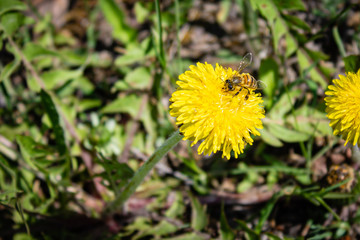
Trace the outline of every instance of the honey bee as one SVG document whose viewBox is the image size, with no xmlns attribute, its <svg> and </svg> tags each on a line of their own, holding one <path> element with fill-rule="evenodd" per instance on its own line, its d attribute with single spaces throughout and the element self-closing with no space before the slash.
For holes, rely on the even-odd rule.
<svg viewBox="0 0 360 240">
<path fill-rule="evenodd" d="M 242 73 L 242 72 L 247 66 L 251 64 L 252 60 L 252 55 L 251 53 L 247 53 L 243 58 L 240 63 L 238 69 L 235 74 L 226 80 L 223 89 L 228 92 L 233 91 L 237 91 L 234 96 L 238 95 L 241 91 L 242 89 L 246 89 L 248 92 L 245 97 L 246 100 L 250 91 L 255 90 L 262 89 L 266 87 L 265 83 L 259 80 L 256 80 L 253 76 L 248 73 Z"/>
<path fill-rule="evenodd" d="M 354 169 L 348 165 L 347 164 L 344 164 L 340 165 L 335 165 L 331 166 L 328 173 L 326 177 L 327 183 L 330 185 L 334 185 L 341 182 L 346 180 L 349 179 L 346 183 L 343 184 L 339 187 L 341 191 L 351 191 L 353 184 L 355 180 L 354 175 Z"/>
</svg>

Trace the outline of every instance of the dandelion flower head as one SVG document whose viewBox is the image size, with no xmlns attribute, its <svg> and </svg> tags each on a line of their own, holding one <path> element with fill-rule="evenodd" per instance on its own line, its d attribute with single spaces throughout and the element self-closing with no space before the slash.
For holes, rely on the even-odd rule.
<svg viewBox="0 0 360 240">
<path fill-rule="evenodd" d="M 197 65 L 191 65 L 190 70 L 180 75 L 177 82 L 178 88 L 171 96 L 170 115 L 176 118 L 176 124 L 180 126 L 180 132 L 184 135 L 183 139 L 192 141 L 191 147 L 200 141 L 202 141 L 198 148 L 198 154 L 203 153 L 209 155 L 218 151 L 222 151 L 224 156 L 228 159 L 230 159 L 232 149 L 236 158 L 242 153 L 246 144 L 252 145 L 253 141 L 251 134 L 255 135 L 260 135 L 258 130 L 263 128 L 261 118 L 264 118 L 264 110 L 262 104 L 263 101 L 260 94 L 248 89 L 244 88 L 236 95 L 236 91 L 229 91 L 225 90 L 224 85 L 226 80 L 238 73 L 230 68 L 224 68 L 216 64 L 215 70 L 211 64 L 196 63 Z"/>
<path fill-rule="evenodd" d="M 360 143 L 359 139 L 360 133 L 360 68 L 357 73 L 353 73 L 349 72 L 345 75 L 347 76 L 339 75 L 339 79 L 333 79 L 333 85 L 328 85 L 328 91 L 324 92 L 327 96 L 325 99 L 327 116 L 330 120 L 330 125 L 333 129 L 333 135 L 342 135 L 343 140 L 346 140 L 345 145 L 349 142 L 355 145 Z"/>
</svg>

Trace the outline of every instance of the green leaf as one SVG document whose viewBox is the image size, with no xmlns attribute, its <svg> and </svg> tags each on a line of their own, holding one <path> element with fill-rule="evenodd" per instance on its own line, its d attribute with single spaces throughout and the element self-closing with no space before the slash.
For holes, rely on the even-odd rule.
<svg viewBox="0 0 360 240">
<path fill-rule="evenodd" d="M 141 62 L 145 61 L 145 55 L 143 50 L 139 48 L 133 48 L 131 49 L 127 50 L 125 54 L 120 56 L 116 58 L 115 63 L 116 66 L 121 67 L 119 66 L 129 65 L 137 62 Z"/>
<path fill-rule="evenodd" d="M 59 45 L 63 46 L 67 45 L 72 47 L 76 47 L 75 46 L 77 42 L 76 37 L 63 32 L 57 32 L 54 37 L 54 45 L 58 46 Z"/>
<path fill-rule="evenodd" d="M 310 135 L 316 136 L 331 135 L 333 131 L 329 125 L 329 121 L 324 112 L 316 109 L 305 104 L 294 111 L 294 115 L 290 115 L 286 117 L 285 121 L 293 126 L 294 128 L 298 128 L 301 132 L 306 133 Z M 297 118 L 295 122 L 294 116 Z"/>
<path fill-rule="evenodd" d="M 150 10 L 146 8 L 142 2 L 138 1 L 135 4 L 134 8 L 136 19 L 138 23 L 142 23 L 147 19 L 150 14 Z"/>
<path fill-rule="evenodd" d="M 336 239 L 341 239 L 341 237 L 348 238 L 345 235 L 346 233 L 351 231 L 351 227 L 349 222 L 340 222 L 335 224 L 333 225 L 335 225 L 337 229 L 334 236 L 332 236 Z"/>
<path fill-rule="evenodd" d="M 269 104 L 271 107 L 272 103 L 272 99 L 278 86 L 279 78 L 279 67 L 275 60 L 272 59 L 272 58 L 262 59 L 259 70 L 259 80 L 263 81 L 266 85 L 266 88 L 263 89 L 264 93 L 268 96 L 269 96 L 271 103 Z"/>
<path fill-rule="evenodd" d="M 283 240 L 283 239 L 279 237 L 274 234 L 270 233 L 265 233 L 265 235 L 269 237 L 270 240 Z"/>
<path fill-rule="evenodd" d="M 317 136 L 319 135 L 317 131 L 316 130 L 314 125 L 309 118 L 304 117 L 304 118 L 299 117 L 295 122 L 295 120 L 293 116 L 289 115 L 287 118 L 288 122 L 294 129 L 298 128 L 301 132 L 308 134 L 312 136 Z"/>
<path fill-rule="evenodd" d="M 0 199 L 7 198 L 14 198 L 18 195 L 16 194 L 22 193 L 22 191 L 14 190 L 4 190 L 6 191 L 1 191 L 0 194 Z"/>
<path fill-rule="evenodd" d="M 17 233 L 16 235 L 15 233 L 13 240 L 36 240 L 32 237 L 31 236 L 31 235 L 24 233 Z"/>
<path fill-rule="evenodd" d="M 46 89 L 52 89 L 58 86 L 60 86 L 64 83 L 68 81 L 79 77 L 82 75 L 82 69 L 73 70 L 57 69 L 56 70 L 52 70 L 45 73 L 41 76 L 45 84 Z"/>
<path fill-rule="evenodd" d="M 14 172 L 18 170 L 14 169 L 11 169 L 13 168 L 9 165 L 8 160 L 6 160 L 1 154 L 0 157 L 0 165 L 4 170 L 4 172 L 6 172 L 11 176 L 13 181 L 11 181 L 15 184 L 8 185 L 11 189 L 15 189 L 16 186 L 13 185 L 16 184 L 14 180 L 15 180 L 16 176 L 16 172 Z M 0 175 L 1 177 L 1 173 Z M 3 190 L 5 190 L 4 188 Z"/>
<path fill-rule="evenodd" d="M 80 101 L 78 107 L 79 112 L 84 112 L 90 109 L 99 107 L 100 105 L 101 107 L 101 100 L 99 99 L 84 99 Z"/>
<path fill-rule="evenodd" d="M 299 142 L 308 140 L 311 136 L 311 135 L 293 130 L 291 130 L 283 126 L 276 123 L 273 123 L 269 122 L 271 123 L 266 123 L 269 130 L 274 136 L 286 142 Z"/>
<path fill-rule="evenodd" d="M 41 90 L 40 94 L 41 100 L 47 114 L 50 119 L 55 136 L 56 146 L 60 154 L 64 154 L 67 150 L 67 146 L 66 145 L 64 132 L 60 124 L 60 118 L 55 105 L 51 97 L 46 91 L 42 90 Z"/>
<path fill-rule="evenodd" d="M 129 73 L 125 76 L 125 83 L 126 88 L 125 89 L 131 88 L 132 89 L 148 89 L 151 76 L 151 75 L 148 68 L 143 67 L 139 67 Z M 119 89 L 122 90 L 124 89 L 124 83 L 123 81 L 119 81 L 114 85 L 115 89 Z"/>
<path fill-rule="evenodd" d="M 167 238 L 160 238 L 163 240 L 204 240 L 204 238 L 199 236 L 195 233 L 184 233 L 186 234 L 179 235 L 175 237 Z"/>
<path fill-rule="evenodd" d="M 312 60 L 306 53 L 306 52 L 301 49 L 298 49 L 297 52 L 298 61 L 300 66 L 301 71 L 305 72 L 308 71 L 312 80 L 320 84 L 323 89 L 324 87 L 324 90 L 327 86 L 327 82 L 326 81 L 321 74 L 318 69 L 314 68 Z"/>
<path fill-rule="evenodd" d="M 301 0 L 293 0 L 289 1 L 279 0 L 272 0 L 276 6 L 279 10 L 306 10 L 305 6 Z"/>
<path fill-rule="evenodd" d="M 154 41 L 153 37 L 148 37 L 143 40 L 140 44 L 132 42 L 132 44 L 128 44 L 126 47 L 125 54 L 122 55 L 116 58 L 115 63 L 116 67 L 121 67 L 132 64 L 138 64 L 138 65 L 144 62 L 149 58 L 155 56 Z"/>
<path fill-rule="evenodd" d="M 344 57 L 343 60 L 345 64 L 345 70 L 346 72 L 350 72 L 357 73 L 360 69 L 360 55 L 349 55 L 351 56 Z"/>
<path fill-rule="evenodd" d="M 259 129 L 260 134 L 261 132 L 261 137 L 263 141 L 271 146 L 278 147 L 282 147 L 283 145 L 283 143 L 277 138 L 272 134 L 264 127 L 263 129 Z"/>
<path fill-rule="evenodd" d="M 128 165 L 124 163 L 120 163 L 116 161 L 111 161 L 111 162 L 104 164 L 106 163 L 101 164 L 110 171 L 114 171 L 115 169 L 114 175 L 115 179 L 119 179 L 124 180 L 131 178 L 132 176 L 133 178 L 134 172 Z"/>
<path fill-rule="evenodd" d="M 61 86 L 66 82 L 80 77 L 82 74 L 83 69 L 80 68 L 76 70 L 56 69 L 55 69 L 42 73 L 41 77 L 44 83 L 47 90 L 51 90 L 57 87 Z M 40 87 L 32 76 L 29 76 L 27 80 L 30 87 L 33 91 L 39 91 Z"/>
<path fill-rule="evenodd" d="M 9 78 L 13 72 L 17 69 L 20 64 L 21 61 L 17 58 L 13 61 L 12 61 L 6 65 L 2 70 L 1 68 L 0 75 L 0 83 L 5 79 L 9 79 Z"/>
<path fill-rule="evenodd" d="M 0 15 L 1 15 L 9 11 L 22 11 L 27 9 L 27 8 L 26 4 L 20 1 L 16 0 L 0 0 Z"/>
<path fill-rule="evenodd" d="M 259 30 L 258 21 L 258 14 L 256 10 L 252 7 L 250 2 L 248 1 L 235 1 L 242 10 L 242 14 L 243 18 L 242 18 L 245 29 L 248 36 L 253 36 L 257 35 Z M 257 46 L 261 47 L 260 46 L 261 43 L 260 40 L 252 41 L 256 47 Z"/>
<path fill-rule="evenodd" d="M 299 97 L 302 93 L 302 91 L 297 89 L 298 90 L 292 90 L 287 93 L 286 92 L 282 94 L 280 98 L 268 113 L 268 117 L 273 120 L 282 120 L 285 114 L 289 112 L 292 108 L 294 103 L 295 103 L 295 98 Z"/>
<path fill-rule="evenodd" d="M 260 236 L 258 236 L 260 235 L 248 227 L 245 221 L 241 220 L 237 220 L 235 221 L 239 224 L 239 228 L 244 231 L 248 234 L 250 240 L 258 240 Z"/>
<path fill-rule="evenodd" d="M 283 17 L 283 19 L 287 22 L 289 27 L 291 27 L 295 26 L 306 31 L 311 31 L 311 29 L 309 25 L 305 22 L 299 18 L 293 15 L 288 14 L 284 14 Z"/>
<path fill-rule="evenodd" d="M 165 216 L 171 218 L 175 218 L 184 214 L 185 210 L 185 206 L 183 198 L 183 194 L 182 196 L 181 192 L 176 192 L 175 195 L 175 199 L 173 203 L 170 207 L 165 213 Z"/>
<path fill-rule="evenodd" d="M 277 19 L 278 15 L 278 11 L 272 0 L 250 0 L 252 6 L 256 11 L 256 9 L 259 10 L 262 15 L 267 19 L 270 24 L 272 24 L 276 17 Z"/>
<path fill-rule="evenodd" d="M 95 88 L 94 84 L 86 77 L 82 74 L 81 69 L 79 72 L 75 71 L 74 72 L 70 72 L 68 76 L 69 77 L 66 83 L 69 83 L 64 85 L 60 88 L 62 90 L 61 91 L 59 95 L 63 96 L 73 94 L 73 93 L 77 88 L 79 90 L 85 95 L 91 94 Z M 73 80 L 70 83 L 69 80 Z M 66 89 L 68 90 L 66 93 Z M 94 99 L 92 100 L 96 100 L 98 99 Z"/>
<path fill-rule="evenodd" d="M 16 138 L 16 140 L 20 148 L 21 153 L 24 160 L 28 165 L 34 169 L 38 170 L 37 166 L 34 163 L 32 159 L 32 157 L 35 157 L 37 153 L 36 148 L 35 148 L 37 144 L 31 137 L 18 135 Z"/>
<path fill-rule="evenodd" d="M 208 222 L 207 216 L 206 213 L 206 205 L 202 206 L 197 198 L 190 193 L 189 192 L 189 197 L 191 201 L 192 210 L 191 221 L 191 227 L 195 230 L 200 231 L 204 229 L 207 226 Z"/>
<path fill-rule="evenodd" d="M 324 120 L 319 119 L 318 122 L 317 122 L 314 124 L 316 129 L 319 134 L 317 135 L 326 136 L 331 136 L 333 132 L 333 130 L 329 125 L 328 119 L 324 119 Z"/>
<path fill-rule="evenodd" d="M 295 179 L 300 183 L 304 185 L 308 185 L 312 183 L 312 181 L 310 177 L 310 174 L 305 175 L 305 174 L 303 175 L 294 175 Z"/>
<path fill-rule="evenodd" d="M 8 36 L 10 36 L 15 32 L 22 26 L 24 18 L 24 16 L 22 13 L 18 12 L 7 12 L 1 16 L 1 28 L 3 28 L 5 32 Z"/>
<path fill-rule="evenodd" d="M 195 175 L 205 175 L 206 177 L 206 172 L 201 169 L 197 164 L 196 160 L 193 158 L 185 158 L 181 160 L 183 161 L 183 163 L 189 168 L 197 174 Z"/>
<path fill-rule="evenodd" d="M 146 236 L 155 236 L 155 239 L 159 239 L 159 237 L 170 234 L 175 232 L 179 229 L 174 225 L 165 220 L 161 220 L 157 225 L 153 226 L 151 224 L 148 219 L 141 217 L 137 217 L 139 218 L 136 218 L 135 222 L 131 224 L 126 227 L 127 233 L 123 234 L 124 237 L 129 235 L 136 231 L 138 232 L 130 239 L 142 239 Z"/>
<path fill-rule="evenodd" d="M 52 56 L 59 57 L 60 55 L 55 51 L 50 50 L 43 47 L 38 44 L 31 42 L 30 42 L 25 45 L 23 52 L 26 57 L 28 61 L 32 61 L 34 59 L 38 57 L 45 56 Z"/>
<path fill-rule="evenodd" d="M 125 21 L 125 15 L 122 11 L 121 8 L 119 8 L 114 0 L 100 0 L 99 3 L 101 9 L 106 19 L 113 29 L 113 37 L 121 41 L 122 43 L 127 44 L 135 40 L 136 35 L 136 31 L 128 26 Z"/>
<path fill-rule="evenodd" d="M 159 236 L 168 235 L 168 234 L 176 232 L 178 228 L 174 225 L 165 220 L 161 220 L 160 223 L 153 227 L 149 228 L 146 232 L 146 234 L 142 234 L 142 236 L 149 235 Z"/>
<path fill-rule="evenodd" d="M 232 7 L 232 2 L 230 0 L 220 1 L 220 8 L 218 12 L 217 11 L 217 16 L 216 16 L 218 24 L 219 23 L 224 24 L 229 15 L 229 13 Z"/>
<path fill-rule="evenodd" d="M 85 64 L 87 60 L 89 57 L 86 53 L 75 51 L 71 49 L 65 48 L 66 49 L 58 50 L 57 52 L 61 57 L 61 58 L 64 62 L 70 66 L 79 66 Z M 105 61 L 102 59 L 100 59 L 97 57 L 98 53 L 92 53 L 90 56 L 90 63 L 88 64 L 92 64 L 96 62 L 97 60 L 97 63 L 93 65 L 102 65 Z"/>
<path fill-rule="evenodd" d="M 103 108 L 102 107 L 101 113 L 107 114 L 116 113 L 127 113 L 134 117 L 137 115 L 140 106 L 141 100 L 142 99 L 134 94 L 130 95 L 126 95 L 125 97 L 119 98 L 110 103 Z"/>
<path fill-rule="evenodd" d="M 126 75 L 125 80 L 132 88 L 139 89 L 145 89 L 150 86 L 149 85 L 150 80 L 151 76 L 149 69 L 148 69 L 144 67 L 140 67 L 138 68 Z"/>
<path fill-rule="evenodd" d="M 138 230 L 139 231 L 143 231 L 149 229 L 149 227 L 151 227 L 149 219 L 144 217 L 139 216 L 130 224 L 125 227 L 126 229 L 127 230 L 131 232 Z"/>
<path fill-rule="evenodd" d="M 333 236 L 332 232 L 328 231 L 324 232 L 320 232 L 320 233 L 315 235 L 315 236 L 310 237 L 306 240 L 316 240 L 331 239 L 332 235 Z"/>
<path fill-rule="evenodd" d="M 286 54 L 285 54 L 287 58 L 291 56 L 298 48 L 298 46 L 297 42 L 291 34 L 287 33 L 285 36 L 286 46 Z"/>
<path fill-rule="evenodd" d="M 273 39 L 274 48 L 278 53 L 279 47 L 278 48 L 279 41 L 284 34 L 288 32 L 287 27 L 283 20 L 280 18 L 276 18 L 274 26 L 272 29 Z"/>
<path fill-rule="evenodd" d="M 112 184 L 116 181 L 120 181 L 113 185 L 114 189 L 112 190 L 117 190 L 123 187 L 134 174 L 134 172 L 128 165 L 124 163 L 120 163 L 116 161 L 105 160 L 102 162 L 98 163 L 104 167 L 106 171 L 102 175 L 101 173 L 102 178 L 109 180 Z"/>
<path fill-rule="evenodd" d="M 258 180 L 260 176 L 259 176 L 258 172 L 254 171 L 248 171 L 244 174 L 246 174 L 246 176 L 237 186 L 237 192 L 241 193 L 246 191 L 252 187 L 254 186 L 254 185 Z M 248 168 L 244 163 L 240 163 L 238 168 L 240 169 L 244 169 Z"/>
<path fill-rule="evenodd" d="M 277 192 L 279 193 L 274 194 L 272 198 L 268 202 L 265 207 L 262 208 L 260 212 L 260 217 L 258 221 L 258 223 L 255 228 L 255 232 L 259 234 L 261 232 L 263 225 L 270 215 L 278 199 L 282 196 L 282 192 Z"/>
<path fill-rule="evenodd" d="M 221 212 L 220 223 L 220 231 L 221 239 L 224 240 L 231 240 L 235 239 L 235 234 L 234 232 L 229 225 L 224 212 L 224 204 L 222 204 Z"/>
<path fill-rule="evenodd" d="M 328 55 L 321 51 L 312 50 L 308 49 L 305 49 L 307 54 L 312 58 L 310 59 L 313 59 L 317 61 L 320 60 L 324 60 L 324 61 L 329 59 L 330 58 L 329 55 Z"/>
</svg>

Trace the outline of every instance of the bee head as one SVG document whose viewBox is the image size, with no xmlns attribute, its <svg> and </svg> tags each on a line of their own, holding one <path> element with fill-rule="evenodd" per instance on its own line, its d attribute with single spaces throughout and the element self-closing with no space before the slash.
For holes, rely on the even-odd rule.
<svg viewBox="0 0 360 240">
<path fill-rule="evenodd" d="M 231 81 L 230 80 L 226 80 L 225 82 L 227 89 L 231 91 L 232 89 L 233 91 L 233 85 Z"/>
</svg>

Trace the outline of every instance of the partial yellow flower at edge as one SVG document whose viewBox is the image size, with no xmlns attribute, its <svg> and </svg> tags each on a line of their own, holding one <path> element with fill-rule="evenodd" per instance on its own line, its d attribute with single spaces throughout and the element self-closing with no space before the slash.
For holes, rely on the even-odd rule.
<svg viewBox="0 0 360 240">
<path fill-rule="evenodd" d="M 242 153 L 246 144 L 252 145 L 253 141 L 250 134 L 257 135 L 261 135 L 257 129 L 262 129 L 263 127 L 261 119 L 265 117 L 265 112 L 262 103 L 263 101 L 260 94 L 250 90 L 247 100 L 246 97 L 248 90 L 243 88 L 237 96 L 234 91 L 229 92 L 223 89 L 225 80 L 237 73 L 230 68 L 226 69 L 216 64 L 215 70 L 212 65 L 208 64 L 197 63 L 197 66 L 191 65 L 189 70 L 179 76 L 179 81 L 176 82 L 179 87 L 171 96 L 170 115 L 176 118 L 176 124 L 180 126 L 180 132 L 184 135 L 183 139 L 192 141 L 191 146 L 202 140 L 198 150 L 199 154 L 203 153 L 207 155 L 221 151 L 226 158 L 230 159 L 232 149 L 236 157 Z"/>
<path fill-rule="evenodd" d="M 345 145 L 350 141 L 353 145 L 360 144 L 360 138 L 359 140 L 360 132 L 360 68 L 357 73 L 353 73 L 349 72 L 345 75 L 347 76 L 339 75 L 339 79 L 333 79 L 333 85 L 328 85 L 328 90 L 324 93 L 328 96 L 325 99 L 327 116 L 330 120 L 330 125 L 333 129 L 333 135 L 342 135 L 343 140 L 346 140 Z"/>
</svg>

